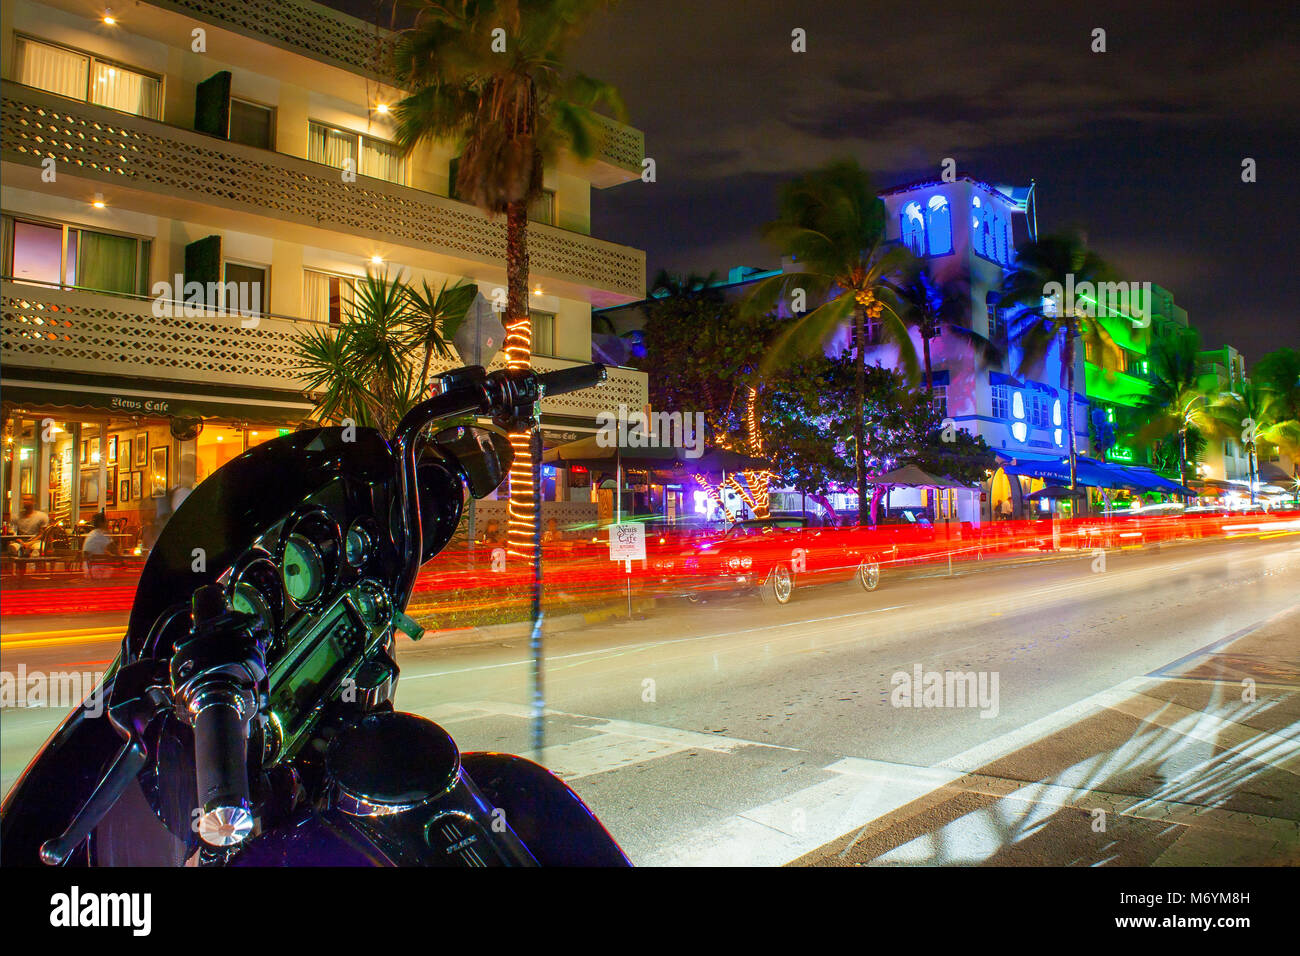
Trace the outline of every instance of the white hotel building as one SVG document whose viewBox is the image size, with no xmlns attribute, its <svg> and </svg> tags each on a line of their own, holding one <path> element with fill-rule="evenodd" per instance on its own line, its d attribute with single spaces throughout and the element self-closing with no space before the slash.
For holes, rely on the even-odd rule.
<svg viewBox="0 0 1300 956">
<path fill-rule="evenodd" d="M 102 0 L 2 0 L 4 81 L 0 82 L 3 238 L 0 261 L 0 360 L 3 364 L 4 511 L 12 519 L 29 500 L 59 521 L 103 510 L 124 527 L 138 527 L 167 489 L 201 481 L 230 457 L 298 425 L 311 410 L 297 374 L 294 341 L 305 329 L 343 320 L 356 279 L 373 267 L 432 285 L 468 278 L 488 294 L 504 284 L 504 223 L 448 195 L 455 144 L 437 144 L 400 155 L 384 109 L 403 95 L 376 67 L 377 28 L 306 0 L 139 0 L 106 10 Z M 590 236 L 590 193 L 639 178 L 644 145 L 641 132 L 610 121 L 599 157 L 584 164 L 567 155 L 545 169 L 546 196 L 533 210 L 530 245 L 535 364 L 543 370 L 591 360 L 591 308 L 639 300 L 645 292 L 644 252 Z M 186 281 L 243 282 L 261 294 L 258 322 L 214 311 L 198 316 L 156 316 L 150 291 L 180 274 Z M 603 392 L 564 396 L 542 403 L 549 444 L 592 431 L 600 407 L 646 404 L 645 373 L 614 368 Z"/>
</svg>

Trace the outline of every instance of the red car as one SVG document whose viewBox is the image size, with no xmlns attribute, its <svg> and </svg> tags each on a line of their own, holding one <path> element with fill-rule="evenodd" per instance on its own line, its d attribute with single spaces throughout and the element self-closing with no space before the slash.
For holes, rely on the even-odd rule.
<svg viewBox="0 0 1300 956">
<path fill-rule="evenodd" d="M 812 527 L 806 517 L 778 517 L 739 522 L 722 536 L 696 542 L 675 554 L 658 554 L 649 563 L 660 593 L 679 594 L 695 600 L 710 592 L 756 589 L 764 603 L 783 605 L 790 601 L 796 588 L 851 579 L 868 592 L 879 587 L 881 554 L 870 546 L 870 538 L 859 528 Z"/>
</svg>

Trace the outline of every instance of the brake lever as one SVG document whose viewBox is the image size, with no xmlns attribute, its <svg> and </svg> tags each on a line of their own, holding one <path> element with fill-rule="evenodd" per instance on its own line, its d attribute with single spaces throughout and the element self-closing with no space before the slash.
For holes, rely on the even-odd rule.
<svg viewBox="0 0 1300 956">
<path fill-rule="evenodd" d="M 39 854 L 43 864 L 54 866 L 64 865 L 72 853 L 91 833 L 148 763 L 148 751 L 143 738 L 146 729 L 157 716 L 172 706 L 166 664 L 152 659 L 142 659 L 119 669 L 115 675 L 110 704 L 106 711 L 109 721 L 125 742 L 88 799 L 77 812 L 62 834 L 42 844 Z"/>
</svg>

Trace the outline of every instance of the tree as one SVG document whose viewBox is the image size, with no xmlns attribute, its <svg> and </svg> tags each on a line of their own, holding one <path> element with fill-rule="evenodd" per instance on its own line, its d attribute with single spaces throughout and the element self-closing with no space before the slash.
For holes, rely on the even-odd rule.
<svg viewBox="0 0 1300 956">
<path fill-rule="evenodd" d="M 1260 443 L 1275 444 L 1289 444 L 1295 435 L 1297 424 L 1296 419 L 1288 418 L 1283 396 L 1247 380 L 1240 387 L 1240 391 L 1225 393 L 1212 403 L 1207 412 L 1211 431 L 1220 437 L 1239 440 L 1248 453 L 1251 504 L 1256 504 L 1258 477 L 1258 452 Z"/>
<path fill-rule="evenodd" d="M 1021 348 L 1022 356 L 1017 375 L 1040 370 L 1055 342 L 1060 341 L 1067 392 L 1066 417 L 1071 490 L 1077 488 L 1077 453 L 1075 445 L 1075 361 L 1077 340 L 1082 339 L 1097 350 L 1098 357 L 1118 355 L 1118 347 L 1098 322 L 1089 320 L 1072 302 L 1055 302 L 1052 308 L 1044 308 L 1044 298 L 1050 284 L 1074 288 L 1085 282 L 1096 284 L 1109 278 L 1109 268 L 1087 245 L 1083 234 L 1064 232 L 1024 243 L 1017 247 L 1015 267 L 1004 277 L 1002 301 L 1020 310 L 1013 320 L 1012 340 Z"/>
<path fill-rule="evenodd" d="M 565 73 L 562 67 L 568 46 L 593 14 L 611 5 L 609 0 L 418 0 L 413 25 L 398 34 L 392 54 L 399 86 L 410 92 L 394 106 L 397 144 L 408 151 L 424 140 L 461 142 L 455 187 L 459 195 L 494 216 L 506 215 L 506 349 L 510 368 L 531 366 L 531 326 L 529 310 L 528 206 L 542 194 L 544 161 L 564 148 L 580 159 L 592 157 L 602 142 L 596 107 L 603 105 L 624 120 L 624 106 L 615 88 L 579 73 Z M 528 432 L 511 435 L 515 458 L 511 469 L 509 551 L 522 557 L 532 553 L 541 518 L 535 507 L 536 469 Z"/>
<path fill-rule="evenodd" d="M 863 446 L 867 469 L 865 482 L 902 464 L 913 461 L 934 472 L 976 484 L 993 464 L 994 454 L 981 439 L 958 430 L 953 435 L 941 427 L 938 410 L 931 404 L 926 393 L 908 387 L 906 379 L 896 371 L 872 365 L 864 371 L 862 414 L 856 414 L 857 364 L 852 353 L 847 350 L 835 358 L 814 357 L 766 382 L 762 414 L 774 471 L 788 483 L 820 496 L 833 485 L 846 485 L 856 480 L 856 464 L 851 447 L 856 442 L 855 423 L 865 421 Z M 869 506 L 859 512 L 858 523 L 876 523 L 876 512 L 885 488 L 876 485 Z"/>
<path fill-rule="evenodd" d="M 715 286 L 715 276 L 681 276 L 662 271 L 655 278 L 647 298 L 643 365 L 650 370 L 650 403 L 654 409 L 690 416 L 702 413 L 710 443 L 739 450 L 754 457 L 764 457 L 766 445 L 760 422 L 761 395 L 767 384 L 758 374 L 759 365 L 778 326 L 775 316 L 745 314 Z M 740 493 L 760 517 L 766 513 L 767 472 L 746 472 L 744 485 L 733 474 L 726 483 Z M 710 494 L 718 493 L 717 487 L 709 487 Z"/>
<path fill-rule="evenodd" d="M 1268 353 L 1259 360 L 1251 371 L 1251 379 L 1279 397 L 1286 417 L 1293 420 L 1300 419 L 1300 350 L 1293 348 L 1280 348 L 1272 352 Z"/>
<path fill-rule="evenodd" d="M 427 284 L 423 296 L 405 284 L 400 274 L 396 279 L 370 272 L 358 284 L 352 304 L 347 307 L 340 327 L 316 327 L 299 336 L 298 349 L 308 390 L 320 395 L 313 415 L 322 422 L 349 419 L 363 427 L 372 427 L 389 437 L 404 414 L 425 396 L 430 353 L 446 354 L 446 341 L 464 316 L 475 290 L 474 285 L 444 288 L 436 297 L 430 297 Z M 410 355 L 421 348 L 425 351 L 422 375 L 415 376 Z"/>
<path fill-rule="evenodd" d="M 902 317 L 909 326 L 917 329 L 923 344 L 924 387 L 927 392 L 932 391 L 933 372 L 930 343 L 946 330 L 970 346 L 978 359 L 984 366 L 999 366 L 1004 358 L 1003 349 L 996 343 L 977 332 L 968 325 L 970 304 L 970 279 L 968 272 L 943 285 L 936 282 L 918 259 L 899 281 L 889 283 L 903 307 Z"/>
<path fill-rule="evenodd" d="M 426 280 L 422 282 L 422 291 L 409 286 L 407 292 L 410 308 L 408 323 L 408 346 L 424 350 L 419 383 L 420 395 L 426 391 L 431 360 L 434 354 L 447 360 L 452 357 L 449 341 L 454 337 L 478 293 L 476 284 L 461 281 L 450 287 L 444 282 L 438 292 L 434 293 Z"/>
<path fill-rule="evenodd" d="M 851 314 L 856 355 L 854 402 L 855 479 L 859 500 L 859 516 L 866 512 L 866 467 L 865 430 L 867 319 L 879 320 L 879 339 L 895 344 L 909 380 L 918 378 L 917 356 L 898 302 L 887 280 L 900 275 L 912 256 L 903 246 L 885 242 L 885 212 L 867 173 L 850 159 L 828 164 L 787 184 L 780 193 L 778 218 L 763 227 L 763 236 L 794 262 L 795 270 L 759 282 L 747 303 L 750 313 L 768 314 L 784 303 L 797 314 L 773 343 L 761 367 L 764 374 L 825 350 L 828 342 Z M 811 311 L 800 311 L 801 302 L 814 305 Z"/>
<path fill-rule="evenodd" d="M 1158 441 L 1175 435 L 1177 451 L 1173 457 L 1183 485 L 1187 486 L 1189 479 L 1188 464 L 1195 459 L 1194 450 L 1204 444 L 1200 437 L 1208 425 L 1208 411 L 1212 398 L 1202 389 L 1199 368 L 1200 336 L 1194 329 L 1186 329 L 1156 339 L 1148 353 L 1149 390 L 1129 397 L 1136 402 L 1128 416 L 1134 439 L 1139 445 L 1152 446 Z"/>
</svg>

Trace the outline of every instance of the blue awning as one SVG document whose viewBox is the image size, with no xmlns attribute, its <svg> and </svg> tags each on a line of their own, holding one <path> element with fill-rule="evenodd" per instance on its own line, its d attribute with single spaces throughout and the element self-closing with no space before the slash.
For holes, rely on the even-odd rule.
<svg viewBox="0 0 1300 956">
<path fill-rule="evenodd" d="M 1174 494 L 1192 494 L 1188 490 L 1148 469 L 1099 461 L 1079 455 L 1076 459 L 1076 479 L 1078 485 L 1101 488 L 1127 488 L 1143 491 L 1150 490 Z M 997 454 L 1008 474 L 1039 478 L 1048 481 L 1068 485 L 1070 476 L 1068 458 L 1064 456 L 1045 456 L 1028 453 L 1015 453 L 999 450 Z"/>
</svg>

